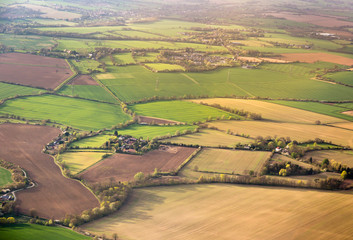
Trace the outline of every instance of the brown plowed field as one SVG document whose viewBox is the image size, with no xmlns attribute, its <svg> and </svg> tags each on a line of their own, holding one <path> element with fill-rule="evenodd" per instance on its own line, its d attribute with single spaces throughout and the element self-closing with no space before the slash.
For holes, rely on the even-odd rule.
<svg viewBox="0 0 353 240">
<path fill-rule="evenodd" d="M 47 89 L 52 90 L 59 85 L 66 79 L 70 77 L 73 73 L 65 60 L 61 59 L 39 56 L 27 54 L 17 53 L 8 53 L 4 54 L 0 54 L 0 81 L 34 87 L 38 87 Z"/>
<path fill-rule="evenodd" d="M 169 120 L 158 118 L 143 116 L 138 116 L 138 120 L 140 124 L 141 123 L 153 124 L 151 123 L 163 125 L 168 124 L 176 124 L 180 122 Z"/>
<path fill-rule="evenodd" d="M 60 133 L 60 129 L 45 126 L 41 126 L 17 124 L 2 124 L 0 127 L 0 158 L 18 165 L 24 169 L 28 175 L 37 185 L 33 188 L 20 191 L 16 193 L 17 202 L 21 212 L 28 215 L 31 208 L 35 209 L 40 217 L 59 219 L 65 217 L 66 214 L 78 214 L 87 209 L 97 207 L 99 203 L 93 194 L 77 181 L 65 178 L 61 173 L 60 169 L 54 162 L 52 157 L 41 152 L 44 146 Z"/>
<path fill-rule="evenodd" d="M 163 172 L 175 170 L 196 150 L 195 148 L 181 147 L 169 147 L 166 149 L 161 148 L 157 150 L 151 151 L 143 155 L 117 154 L 100 162 L 81 174 L 80 177 L 89 182 L 105 182 L 113 178 L 118 181 L 130 181 L 134 179 L 134 175 L 138 172 L 143 172 L 145 175 L 153 173 L 154 169 L 157 168 Z"/>
<path fill-rule="evenodd" d="M 70 85 L 99 85 L 91 76 L 87 75 L 80 75 L 76 77 L 70 82 L 69 86 Z"/>
<path fill-rule="evenodd" d="M 331 54 L 325 53 L 290 53 L 286 54 L 282 54 L 282 56 L 280 59 L 288 61 L 296 61 L 308 63 L 313 63 L 317 61 L 321 61 L 334 63 L 344 65 L 350 66 L 353 65 L 353 59 L 348 58 Z"/>
</svg>

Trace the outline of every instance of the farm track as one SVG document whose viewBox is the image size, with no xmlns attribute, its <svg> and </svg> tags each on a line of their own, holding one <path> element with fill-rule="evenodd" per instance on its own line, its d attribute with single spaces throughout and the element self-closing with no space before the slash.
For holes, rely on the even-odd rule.
<svg viewBox="0 0 353 240">
<path fill-rule="evenodd" d="M 98 206 L 98 201 L 94 195 L 79 182 L 71 179 L 65 178 L 62 174 L 60 169 L 54 162 L 52 157 L 41 152 L 44 146 L 60 133 L 60 129 L 44 126 L 26 125 L 20 124 L 2 124 L 0 127 L 0 158 L 12 163 L 17 164 L 27 172 L 28 176 L 36 182 L 37 186 L 32 188 L 17 192 L 17 202 L 20 212 L 28 215 L 31 209 L 35 209 L 39 217 L 58 219 L 65 217 L 66 214 L 79 214 L 84 210 Z"/>
</svg>

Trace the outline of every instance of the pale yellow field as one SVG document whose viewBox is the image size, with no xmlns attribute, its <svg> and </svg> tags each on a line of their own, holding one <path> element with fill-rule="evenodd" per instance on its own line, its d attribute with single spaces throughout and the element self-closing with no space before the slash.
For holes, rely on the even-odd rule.
<svg viewBox="0 0 353 240">
<path fill-rule="evenodd" d="M 163 142 L 182 143 L 187 144 L 191 144 L 209 147 L 218 147 L 219 145 L 233 147 L 235 144 L 240 143 L 244 144 L 253 142 L 255 140 L 247 138 L 246 138 L 230 135 L 220 131 L 208 129 L 204 129 L 197 133 L 191 134 L 186 135 L 163 140 Z"/>
<path fill-rule="evenodd" d="M 304 158 L 307 159 L 311 157 L 312 157 L 314 161 L 321 162 L 325 159 L 327 158 L 328 159 L 331 161 L 333 160 L 347 166 L 351 168 L 353 167 L 353 151 L 313 151 L 306 154 L 305 154 Z"/>
<path fill-rule="evenodd" d="M 209 123 L 210 126 L 214 126 L 221 130 L 225 130 L 229 129 L 234 133 L 251 135 L 249 137 L 254 137 L 261 136 L 265 137 L 269 136 L 274 137 L 274 136 L 281 137 L 289 137 L 293 140 L 296 140 L 302 142 L 310 140 L 317 138 L 323 139 L 327 141 L 332 141 L 332 143 L 347 146 L 353 146 L 353 131 L 344 129 L 321 125 L 317 125 L 294 123 L 282 123 L 259 121 L 221 121 L 219 122 L 215 122 Z"/>
<path fill-rule="evenodd" d="M 121 239 L 128 240 L 202 240 L 208 239 L 235 240 L 266 240 L 341 239 L 351 239 L 353 232 L 353 219 L 352 194 L 347 192 L 336 192 L 251 186 L 245 185 L 209 184 L 207 185 L 189 185 L 135 189 L 132 194 L 130 200 L 118 213 L 82 226 L 83 230 L 110 237 L 116 232 Z"/>
<path fill-rule="evenodd" d="M 335 127 L 344 128 L 349 130 L 353 130 L 353 122 L 345 122 L 341 123 L 329 124 Z"/>
<path fill-rule="evenodd" d="M 320 120 L 321 123 L 352 123 L 345 120 L 340 119 L 325 115 L 299 109 L 289 107 L 272 103 L 262 101 L 254 100 L 233 99 L 227 98 L 215 98 L 213 99 L 204 99 L 190 100 L 197 103 L 203 102 L 209 104 L 219 104 L 222 106 L 238 109 L 261 114 L 264 119 L 273 121 L 284 122 L 307 123 L 314 124 L 316 120 Z"/>
<path fill-rule="evenodd" d="M 45 18 L 63 19 L 63 20 L 67 19 L 71 20 L 72 19 L 79 18 L 83 15 L 71 12 L 61 11 L 51 8 L 43 6 L 31 4 L 16 4 L 11 6 L 11 7 L 15 7 L 19 6 L 29 8 L 33 10 L 42 12 L 41 16 Z"/>
<path fill-rule="evenodd" d="M 64 162 L 68 165 L 68 167 L 72 174 L 76 174 L 92 165 L 102 159 L 102 156 L 107 153 L 105 152 L 65 152 L 65 153 L 59 155 L 60 160 Z"/>
<path fill-rule="evenodd" d="M 116 78 L 113 74 L 107 73 L 103 74 L 98 74 L 95 76 L 99 79 L 115 79 Z"/>
</svg>

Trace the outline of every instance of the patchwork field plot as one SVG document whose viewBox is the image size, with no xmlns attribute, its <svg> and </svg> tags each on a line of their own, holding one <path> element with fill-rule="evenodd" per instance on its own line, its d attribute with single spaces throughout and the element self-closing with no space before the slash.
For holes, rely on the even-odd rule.
<svg viewBox="0 0 353 240">
<path fill-rule="evenodd" d="M 203 121 L 208 119 L 211 120 L 218 118 L 228 119 L 230 117 L 237 119 L 241 117 L 218 109 L 189 102 L 181 101 L 162 101 L 160 102 L 154 102 L 141 104 L 131 105 L 130 108 L 139 115 L 154 117 L 172 120 L 180 122 L 184 122 L 191 123 L 199 121 Z"/>
<path fill-rule="evenodd" d="M 130 64 L 134 64 L 136 63 L 134 59 L 132 57 L 131 53 L 122 53 L 120 54 L 112 56 L 114 57 L 116 62 L 118 63 L 116 64 L 123 65 Z"/>
<path fill-rule="evenodd" d="M 45 90 L 28 87 L 13 84 L 9 84 L 0 82 L 0 99 L 3 99 L 9 97 L 13 97 L 17 95 L 19 96 L 24 95 L 37 94 L 41 92 L 45 92 L 43 91 Z"/>
<path fill-rule="evenodd" d="M 50 37 L 41 36 L 21 35 L 4 34 L 0 34 L 0 43 L 1 43 L 9 47 L 12 47 L 20 50 L 29 51 L 35 51 L 45 47 L 45 48 L 54 47 L 54 46 L 56 42 Z"/>
<path fill-rule="evenodd" d="M 187 175 L 185 171 L 194 171 L 199 173 L 201 176 L 203 172 L 207 173 L 224 174 L 233 174 L 248 175 L 249 171 L 253 171 L 255 174 L 260 171 L 261 171 L 265 161 L 269 159 L 272 154 L 271 152 L 254 151 L 238 150 L 234 150 L 216 149 L 206 148 L 197 154 L 187 166 L 183 171 L 182 175 Z"/>
<path fill-rule="evenodd" d="M 348 66 L 353 65 L 353 59 L 340 56 L 332 54 L 324 53 L 290 53 L 286 54 L 282 54 L 282 55 L 281 59 L 289 61 L 297 61 L 309 63 L 313 63 L 317 61 L 329 62 Z"/>
<path fill-rule="evenodd" d="M 215 130 L 206 129 L 200 131 L 196 133 L 186 135 L 163 140 L 163 142 L 180 143 L 197 145 L 210 147 L 227 146 L 232 147 L 238 143 L 240 143 L 244 144 L 253 142 L 253 139 L 245 138 L 231 135 Z"/>
<path fill-rule="evenodd" d="M 104 70 L 98 66 L 100 66 L 100 63 L 97 61 L 90 59 L 82 59 L 79 61 L 70 61 L 71 64 L 74 65 L 77 70 L 80 74 L 89 74 L 93 72 L 93 71 L 97 71 L 99 72 Z"/>
<path fill-rule="evenodd" d="M 325 115 L 303 110 L 297 108 L 289 107 L 269 102 L 254 100 L 233 99 L 223 98 L 216 98 L 214 99 L 204 99 L 190 100 L 193 102 L 198 103 L 217 104 L 234 109 L 245 110 L 254 113 L 261 114 L 263 119 L 272 121 L 277 122 L 284 122 L 307 123 L 313 123 L 318 120 L 322 123 L 331 123 L 346 122 L 346 121 L 338 118 L 332 117 Z"/>
<path fill-rule="evenodd" d="M 47 239 L 68 240 L 78 240 L 89 239 L 91 238 L 77 233 L 76 232 L 62 227 L 44 226 L 36 224 L 15 224 L 17 225 L 5 226 L 0 226 L 0 234 L 2 239 L 31 240 Z"/>
<path fill-rule="evenodd" d="M 313 112 L 327 115 L 338 118 L 344 119 L 349 121 L 353 121 L 353 117 L 343 114 L 341 113 L 348 110 L 349 110 L 349 105 L 343 104 L 335 104 L 337 105 L 330 104 L 326 104 L 314 102 L 309 102 L 289 101 L 269 101 L 271 102 L 287 106 L 305 110 Z"/>
<path fill-rule="evenodd" d="M 156 137 L 166 136 L 167 134 L 174 135 L 178 131 L 182 133 L 187 130 L 192 131 L 197 127 L 193 126 L 184 125 L 178 126 L 147 126 L 134 124 L 129 126 L 126 128 L 117 130 L 119 135 L 130 135 L 137 138 L 150 139 L 150 140 Z M 71 144 L 72 148 L 77 146 L 81 148 L 97 148 L 101 147 L 104 143 L 114 136 L 114 131 L 103 133 L 105 134 L 82 139 Z"/>
<path fill-rule="evenodd" d="M 60 89 L 61 90 L 56 93 L 69 96 L 78 96 L 78 97 L 87 99 L 96 100 L 109 103 L 113 103 L 117 104 L 118 103 L 116 99 L 110 94 L 100 86 L 88 85 L 77 85 L 73 84 L 71 85 L 67 85 Z"/>
<path fill-rule="evenodd" d="M 59 158 L 59 161 L 65 162 L 65 163 L 72 174 L 76 174 L 91 166 L 92 165 L 102 159 L 103 155 L 107 154 L 106 153 L 98 152 L 66 152 L 62 154 L 61 154 Z"/>
<path fill-rule="evenodd" d="M 45 57 L 27 54 L 15 53 L 6 53 L 4 54 L 0 54 L 0 73 L 1 71 L 0 81 L 24 85 L 34 87 L 38 87 L 52 90 L 69 77 L 73 74 L 69 66 L 65 60 L 56 58 Z"/>
<path fill-rule="evenodd" d="M 96 164 L 79 175 L 88 182 L 108 182 L 112 177 L 117 181 L 130 181 L 134 179 L 134 175 L 139 172 L 143 172 L 145 175 L 153 173 L 155 168 L 163 172 L 176 170 L 196 149 L 195 148 L 177 147 L 163 147 L 163 148 L 149 152 L 143 155 L 120 154 L 116 154 Z"/>
<path fill-rule="evenodd" d="M 87 130 L 97 130 L 105 128 L 110 128 L 114 125 L 124 122 L 130 119 L 131 117 L 127 115 L 121 110 L 120 106 L 80 99 L 51 95 L 41 95 L 43 96 L 28 97 L 6 101 L 0 108 L 0 113 L 4 114 L 5 113 L 17 115 L 25 118 L 38 120 L 43 119 L 49 119 L 53 121 L 80 129 Z"/>
<path fill-rule="evenodd" d="M 111 67 L 107 67 L 108 75 L 104 76 L 96 75 L 102 82 L 108 88 L 121 100 L 125 102 L 130 102 L 156 96 L 170 97 L 175 96 L 179 96 L 183 97 L 188 95 L 213 97 L 230 96 L 235 95 L 237 96 L 283 98 L 327 100 L 352 100 L 353 93 L 353 89 L 337 84 L 336 85 L 325 82 L 318 81 L 311 79 L 316 76 L 309 71 L 314 71 L 318 68 L 322 69 L 335 64 L 329 63 L 322 63 L 318 64 L 292 64 L 292 68 L 286 64 L 266 64 L 260 69 L 253 69 L 233 68 L 197 73 L 154 73 L 140 66 L 126 66 L 117 68 Z M 268 69 L 263 69 L 267 66 Z"/>
<path fill-rule="evenodd" d="M 171 71 L 185 71 L 185 70 L 182 66 L 173 64 L 169 64 L 155 63 L 147 63 L 146 66 L 150 68 L 154 71 L 156 72 Z"/>
<path fill-rule="evenodd" d="M 12 180 L 12 176 L 11 172 L 6 169 L 5 169 L 1 167 L 0 168 L 0 187 L 1 187 L 8 184 L 13 182 Z"/>
<path fill-rule="evenodd" d="M 344 129 L 337 128 L 329 126 L 319 125 L 304 124 L 288 123 L 279 123 L 259 121 L 225 121 L 221 122 L 213 122 L 208 125 L 213 126 L 225 131 L 229 129 L 234 133 L 250 135 L 250 137 L 254 137 L 261 136 L 265 137 L 270 136 L 285 137 L 289 136 L 292 140 L 303 141 L 313 140 L 316 138 L 324 139 L 326 141 L 332 141 L 332 143 L 347 146 L 353 146 L 353 131 Z"/>
<path fill-rule="evenodd" d="M 29 215 L 30 209 L 35 209 L 39 217 L 56 219 L 63 218 L 67 214 L 79 214 L 84 210 L 98 206 L 98 201 L 93 194 L 77 181 L 63 177 L 59 167 L 55 164 L 53 158 L 41 152 L 44 146 L 60 133 L 60 129 L 43 126 L 12 124 L 1 124 L 0 127 L 0 158 L 18 165 L 25 170 L 30 178 L 37 183 L 35 187 L 25 190 L 16 193 L 17 201 L 20 211 L 25 214 Z"/>
<path fill-rule="evenodd" d="M 344 83 L 349 85 L 353 86 L 353 71 L 345 71 L 343 72 L 339 72 L 331 74 L 326 75 L 326 77 L 328 77 L 338 82 Z"/>
<path fill-rule="evenodd" d="M 353 209 L 348 206 L 352 203 L 351 194 L 334 192 L 266 187 L 242 186 L 218 184 L 210 185 L 195 185 L 147 188 L 134 190 L 131 196 L 131 200 L 118 213 L 83 226 L 84 229 L 96 233 L 110 235 L 117 231 L 120 238 L 135 240 L 143 239 L 150 240 L 160 240 L 164 239 L 177 240 L 183 239 L 188 240 L 214 239 L 233 240 L 235 235 L 237 239 L 268 240 L 277 240 L 290 238 L 294 240 L 305 239 L 316 239 L 319 231 L 321 238 L 330 239 L 338 238 L 349 239 L 353 231 L 350 227 L 353 221 L 349 216 L 353 213 Z"/>
<path fill-rule="evenodd" d="M 334 161 L 338 162 L 351 168 L 353 167 L 353 151 L 313 151 L 305 154 L 304 158 L 308 160 L 311 156 L 313 160 L 319 163 L 320 163 L 326 158 L 330 160 L 331 162 Z"/>
</svg>

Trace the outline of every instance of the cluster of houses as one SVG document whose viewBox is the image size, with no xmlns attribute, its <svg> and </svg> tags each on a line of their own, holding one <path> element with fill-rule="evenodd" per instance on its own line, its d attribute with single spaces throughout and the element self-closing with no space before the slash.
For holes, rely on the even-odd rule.
<svg viewBox="0 0 353 240">
<path fill-rule="evenodd" d="M 284 148 L 276 147 L 275 151 L 276 153 L 280 153 L 284 155 L 289 155 L 289 151 L 288 147 Z"/>
<path fill-rule="evenodd" d="M 148 145 L 148 141 L 147 140 L 139 139 L 132 137 L 128 135 L 118 135 L 115 141 L 113 138 L 110 142 L 110 144 L 116 144 L 116 148 L 117 152 L 131 153 L 135 153 L 140 151 L 144 146 Z"/>
</svg>

